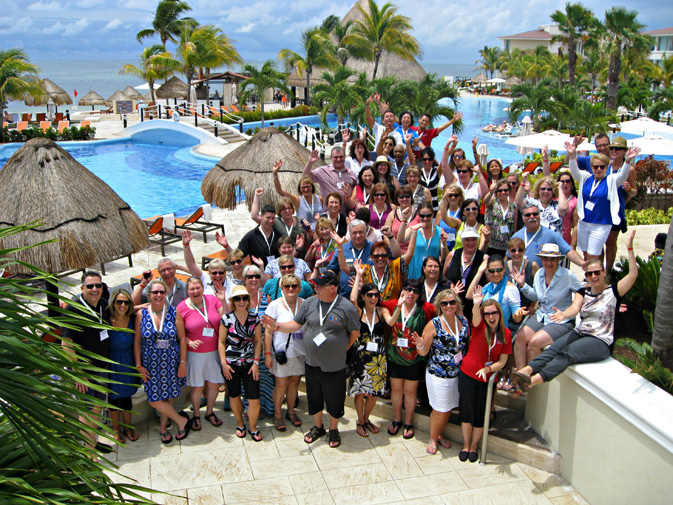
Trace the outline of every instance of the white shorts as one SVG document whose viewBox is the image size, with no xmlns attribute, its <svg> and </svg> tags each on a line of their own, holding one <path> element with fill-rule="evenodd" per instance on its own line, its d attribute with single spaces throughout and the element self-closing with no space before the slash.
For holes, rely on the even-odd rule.
<svg viewBox="0 0 673 505">
<path fill-rule="evenodd" d="M 287 363 L 280 365 L 276 362 L 275 357 L 272 356 L 273 360 L 272 366 L 270 370 L 272 375 L 276 377 L 287 377 L 304 375 L 305 371 L 305 360 L 304 356 L 287 358 Z"/>
<path fill-rule="evenodd" d="M 612 226 L 611 224 L 600 224 L 588 223 L 582 220 L 580 220 L 578 224 L 578 248 L 587 253 L 594 256 L 599 256 L 602 254 L 603 248 L 609 236 Z"/>
<path fill-rule="evenodd" d="M 458 378 L 441 378 L 431 374 L 426 369 L 426 376 L 425 374 L 427 392 L 430 405 L 436 411 L 446 413 L 458 407 L 459 401 Z"/>
</svg>

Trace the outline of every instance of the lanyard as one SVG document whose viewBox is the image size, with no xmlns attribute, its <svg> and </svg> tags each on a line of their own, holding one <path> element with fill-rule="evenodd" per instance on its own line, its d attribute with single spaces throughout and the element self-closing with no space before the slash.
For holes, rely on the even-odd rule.
<svg viewBox="0 0 673 505">
<path fill-rule="evenodd" d="M 259 230 L 264 239 L 268 249 L 268 255 L 271 256 L 271 243 L 273 243 L 275 233 L 276 232 L 272 230 L 271 240 L 269 241 L 264 233 L 259 226 Z"/>
<path fill-rule="evenodd" d="M 454 315 L 454 324 L 456 329 L 455 332 L 453 331 L 446 320 L 442 314 L 441 319 L 444 323 L 447 329 L 447 333 L 448 333 L 453 337 L 454 337 L 456 341 L 456 345 L 460 344 L 459 343 L 458 321 L 457 316 Z"/>
<path fill-rule="evenodd" d="M 289 228 L 288 227 L 282 219 L 280 220 L 286 231 L 288 237 L 292 236 L 291 235 L 292 230 L 294 226 L 294 218 Z M 273 236 L 272 239 L 273 241 Z M 269 249 L 270 251 L 270 246 Z"/>
<path fill-rule="evenodd" d="M 161 321 L 158 330 L 153 316 L 154 315 L 152 310 L 150 306 L 150 313 L 152 325 L 155 332 L 162 333 L 163 331 L 163 327 L 166 313 L 166 309 L 167 305 L 165 303 L 162 310 Z"/>
<path fill-rule="evenodd" d="M 489 345 L 487 358 L 490 362 L 490 358 L 491 352 L 497 342 L 497 338 L 495 334 L 493 336 L 493 342 L 491 345 L 489 342 Z M 487 335 L 487 332 L 485 328 L 485 332 Z M 487 342 L 488 344 L 488 339 Z"/>
<path fill-rule="evenodd" d="M 476 253 L 473 254 L 469 261 L 464 261 L 464 251 L 465 253 L 464 249 L 461 253 L 461 272 L 464 272 L 467 266 L 469 266 L 472 262 Z"/>
<path fill-rule="evenodd" d="M 330 246 L 332 245 L 333 241 L 333 239 L 330 239 L 330 241 L 327 245 L 322 247 L 320 253 L 322 259 L 326 258 L 329 252 Z"/>
<path fill-rule="evenodd" d="M 371 323 L 368 316 L 366 310 L 363 311 L 365 317 L 365 321 L 369 329 L 372 340 L 374 340 L 374 329 L 376 318 L 376 308 L 374 308 Z"/>
<path fill-rule="evenodd" d="M 504 220 L 506 220 L 508 209 L 509 211 L 509 206 L 508 204 L 507 211 L 504 206 L 503 207 L 499 201 L 494 202 L 500 207 L 503 219 Z"/>
<path fill-rule="evenodd" d="M 261 294 L 258 289 L 257 302 L 257 304 L 255 308 L 254 309 L 250 309 L 256 314 L 258 314 L 259 306 L 261 302 Z"/>
<path fill-rule="evenodd" d="M 363 201 L 365 205 L 369 203 L 368 202 L 371 196 L 371 189 L 368 193 L 366 190 L 366 188 L 363 188 Z"/>
<path fill-rule="evenodd" d="M 286 300 L 285 296 L 281 293 L 281 297 L 282 301 L 283 304 L 292 315 L 294 320 L 294 317 L 296 313 L 296 312 L 301 305 L 301 298 L 297 298 L 295 308 L 293 312 Z"/>
<path fill-rule="evenodd" d="M 424 187 L 423 186 L 419 184 L 417 184 L 416 188 L 415 188 L 412 196 L 412 200 L 415 201 L 416 197 L 416 194 L 420 188 Z M 408 221 L 407 222 L 408 224 Z"/>
<path fill-rule="evenodd" d="M 171 288 L 170 296 L 167 292 L 167 297 L 166 299 L 169 305 L 172 305 L 172 303 L 175 293 L 177 287 L 177 283 L 174 279 L 174 284 L 172 290 Z"/>
<path fill-rule="evenodd" d="M 426 301 L 427 303 L 431 303 L 432 296 L 433 296 L 437 288 L 438 283 L 437 285 L 436 283 L 431 292 L 429 294 L 428 291 L 427 282 L 424 282 L 424 286 L 426 297 Z"/>
<path fill-rule="evenodd" d="M 302 195 L 301 197 L 308 208 L 309 206 L 310 210 L 311 216 L 314 216 L 314 211 L 315 197 L 316 196 L 312 195 L 312 200 L 310 206 L 309 204 L 304 196 Z"/>
<path fill-rule="evenodd" d="M 404 314 L 405 308 L 404 304 L 403 304 L 400 311 L 400 315 L 402 322 L 402 336 L 404 336 L 406 326 L 408 321 L 412 316 L 416 310 L 417 306 L 415 304 L 414 306 L 407 317 L 405 319 Z"/>
<path fill-rule="evenodd" d="M 338 296 L 337 296 L 332 303 L 328 309 L 324 316 L 323 317 L 322 309 L 322 305 L 320 301 L 319 302 L 319 313 L 320 327 L 322 327 L 325 319 L 336 303 Z"/>
<path fill-rule="evenodd" d="M 378 216 L 379 226 L 383 226 L 383 216 L 388 209 L 387 204 L 383 211 L 380 214 L 378 211 L 375 204 L 374 205 L 373 203 L 372 208 L 377 216 L 377 218 Z"/>
<path fill-rule="evenodd" d="M 189 299 L 189 303 L 193 309 L 199 313 L 199 314 L 204 320 L 206 322 L 206 326 L 208 326 L 209 322 L 207 310 L 207 304 L 204 296 L 203 299 L 203 312 L 190 300 Z"/>
<path fill-rule="evenodd" d="M 99 314 L 96 314 L 88 303 L 84 301 L 83 297 L 80 294 L 79 298 L 82 304 L 93 316 L 98 318 L 100 324 L 103 324 L 102 313 L 102 307 L 103 306 L 99 307 Z"/>
<path fill-rule="evenodd" d="M 372 279 L 377 286 L 379 290 L 379 292 L 382 292 L 384 286 L 388 271 L 388 265 L 386 265 L 384 272 L 382 276 L 379 281 L 379 279 L 374 266 L 371 266 L 370 269 Z"/>
<path fill-rule="evenodd" d="M 425 241 L 425 257 L 429 256 L 429 249 L 431 242 L 435 235 L 435 232 L 434 228 L 430 228 L 433 230 L 433 233 L 428 240 L 428 238 L 426 238 L 425 233 L 423 228 L 420 228 L 419 231 L 423 237 Z"/>
<path fill-rule="evenodd" d="M 352 255 L 354 260 L 360 260 L 361 257 L 365 249 L 365 247 L 362 248 L 357 256 L 355 254 L 355 250 L 357 250 L 353 247 L 352 246 L 351 251 Z"/>
<path fill-rule="evenodd" d="M 593 181 L 592 186 L 590 192 L 590 199 L 591 199 L 594 192 L 598 187 L 600 184 L 604 179 L 600 179 L 598 180 L 594 180 L 594 183 Z"/>
<path fill-rule="evenodd" d="M 540 227 L 536 233 L 529 239 L 528 238 L 528 234 L 526 229 L 524 229 L 524 238 L 525 246 L 527 249 L 529 245 L 535 238 L 539 233 L 542 228 Z"/>
<path fill-rule="evenodd" d="M 421 178 L 429 188 L 430 184 L 430 183 L 434 176 L 433 173 L 435 168 L 431 168 L 429 175 L 426 176 L 425 171 L 423 168 L 421 171 Z"/>
</svg>

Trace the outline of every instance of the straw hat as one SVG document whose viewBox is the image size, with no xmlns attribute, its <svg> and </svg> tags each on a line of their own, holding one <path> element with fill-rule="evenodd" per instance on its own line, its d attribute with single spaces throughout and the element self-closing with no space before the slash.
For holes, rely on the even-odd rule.
<svg viewBox="0 0 673 505">
<path fill-rule="evenodd" d="M 390 169 L 392 165 L 391 163 L 385 155 L 381 155 L 377 157 L 375 162 L 374 162 L 372 167 L 377 168 L 379 164 L 383 163 L 387 164 Z"/>
<path fill-rule="evenodd" d="M 249 293 L 245 287 L 245 286 L 241 285 L 237 285 L 233 289 L 229 298 L 230 299 L 237 296 L 249 296 Z"/>
<path fill-rule="evenodd" d="M 539 257 L 556 258 L 562 258 L 566 256 L 562 254 L 561 255 L 560 250 L 558 245 L 554 243 L 545 243 L 541 248 L 540 252 L 535 255 Z"/>
<path fill-rule="evenodd" d="M 618 136 L 619 137 L 615 137 L 609 147 L 612 148 L 617 148 L 626 149 L 628 148 L 626 139 L 624 137 Z"/>
</svg>

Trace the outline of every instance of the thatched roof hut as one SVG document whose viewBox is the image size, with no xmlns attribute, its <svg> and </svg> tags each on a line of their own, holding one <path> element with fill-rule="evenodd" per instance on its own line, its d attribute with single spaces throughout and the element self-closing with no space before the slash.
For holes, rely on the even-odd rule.
<svg viewBox="0 0 673 505">
<path fill-rule="evenodd" d="M 93 106 L 98 105 L 106 105 L 106 100 L 102 96 L 95 92 L 96 91 L 91 90 L 86 94 L 79 100 L 79 105 Z"/>
<path fill-rule="evenodd" d="M 178 77 L 174 76 L 165 83 L 160 86 L 155 92 L 157 98 L 174 98 L 189 99 L 189 86 L 185 82 L 181 81 Z"/>
<path fill-rule="evenodd" d="M 142 93 L 141 93 L 129 85 L 121 92 L 131 99 L 137 99 L 141 97 L 142 97 Z"/>
<path fill-rule="evenodd" d="M 12 255 L 16 259 L 30 263 L 50 273 L 54 273 L 85 268 L 140 251 L 148 246 L 147 227 L 134 211 L 104 182 L 79 163 L 53 141 L 43 138 L 36 138 L 29 141 L 10 158 L 0 172 L 0 228 L 41 221 L 37 228 L 6 237 L 0 244 L 1 248 L 21 248 L 56 239 L 57 241 L 22 250 Z M 27 269 L 12 265 L 13 273 L 32 273 Z"/>
<path fill-rule="evenodd" d="M 25 105 L 32 106 L 47 105 L 51 99 L 56 106 L 72 104 L 73 100 L 68 93 L 49 79 L 46 78 L 42 80 L 44 92 L 40 97 L 36 98 L 30 95 L 26 96 L 25 101 Z"/>
<path fill-rule="evenodd" d="M 487 76 L 483 73 L 479 73 L 479 74 L 470 80 L 474 84 L 486 84 L 488 80 Z"/>
<path fill-rule="evenodd" d="M 507 79 L 503 84 L 504 87 L 509 88 L 515 85 L 519 85 L 522 84 L 522 80 L 516 76 L 512 76 Z"/>
<path fill-rule="evenodd" d="M 127 101 L 131 99 L 121 91 L 117 89 L 111 96 L 106 99 L 106 103 L 109 107 L 110 106 L 114 105 L 114 101 Z"/>
<path fill-rule="evenodd" d="M 282 159 L 283 165 L 279 173 L 280 183 L 285 190 L 294 194 L 309 156 L 310 151 L 287 134 L 273 127 L 268 127 L 261 130 L 243 145 L 222 158 L 204 177 L 201 188 L 205 201 L 215 203 L 218 207 L 234 209 L 236 205 L 236 189 L 239 185 L 245 193 L 246 201 L 250 208 L 256 188 L 265 188 L 261 200 L 262 205 L 275 204 L 279 198 L 274 186 L 272 168 L 275 161 Z M 313 167 L 324 165 L 323 161 L 318 161 Z"/>
</svg>

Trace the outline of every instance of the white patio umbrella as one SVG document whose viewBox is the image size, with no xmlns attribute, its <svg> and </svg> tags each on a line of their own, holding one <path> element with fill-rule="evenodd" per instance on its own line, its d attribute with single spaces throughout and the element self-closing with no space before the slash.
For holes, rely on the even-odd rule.
<svg viewBox="0 0 673 505">
<path fill-rule="evenodd" d="M 622 133 L 627 133 L 631 134 L 644 135 L 647 133 L 652 134 L 662 134 L 673 135 L 673 127 L 646 117 L 642 117 L 640 118 L 623 122 L 619 126 Z"/>
<path fill-rule="evenodd" d="M 134 89 L 141 90 L 149 90 L 150 88 L 149 83 L 144 83 L 140 85 L 134 87 Z"/>
<path fill-rule="evenodd" d="M 673 140 L 668 139 L 658 135 L 647 135 L 639 138 L 629 140 L 627 144 L 631 147 L 639 147 L 641 150 L 641 155 L 664 155 L 669 156 L 673 155 Z"/>
<path fill-rule="evenodd" d="M 496 84 L 498 84 L 506 82 L 506 80 L 501 78 L 493 78 L 487 80 L 487 83 Z"/>
<path fill-rule="evenodd" d="M 488 159 L 489 151 L 487 145 L 482 143 L 478 146 L 477 151 L 480 166 L 485 169 Z"/>
<path fill-rule="evenodd" d="M 533 123 L 531 118 L 529 115 L 525 115 L 521 122 L 522 125 L 518 137 L 530 136 L 532 133 Z M 517 152 L 523 155 L 532 154 L 534 151 L 534 149 L 528 147 L 522 146 L 517 146 Z"/>
<path fill-rule="evenodd" d="M 535 149 L 542 149 L 546 144 L 550 150 L 561 151 L 566 151 L 565 146 L 565 142 L 572 142 L 573 138 L 569 135 L 553 130 L 548 130 L 541 133 L 507 139 L 506 143 L 512 145 Z M 576 148 L 580 151 L 587 151 L 596 149 L 593 145 L 586 141 Z"/>
</svg>

